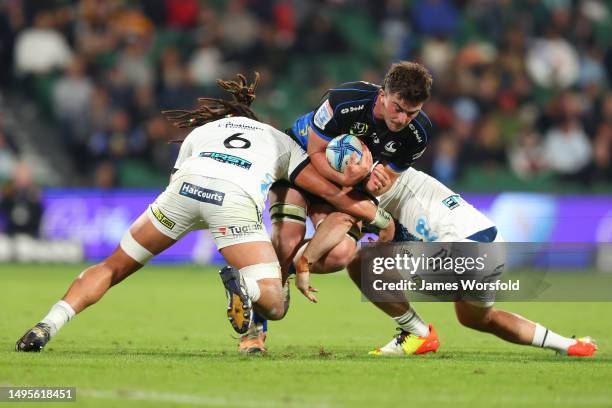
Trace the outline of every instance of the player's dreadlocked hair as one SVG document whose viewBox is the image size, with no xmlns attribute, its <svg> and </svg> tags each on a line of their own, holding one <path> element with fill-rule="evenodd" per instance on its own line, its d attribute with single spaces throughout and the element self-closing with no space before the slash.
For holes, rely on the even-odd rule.
<svg viewBox="0 0 612 408">
<path fill-rule="evenodd" d="M 255 91 L 260 77 L 258 72 L 255 72 L 255 79 L 253 83 L 249 84 L 245 76 L 241 74 L 237 74 L 237 80 L 233 81 L 217 80 L 217 85 L 232 95 L 232 100 L 226 100 L 206 97 L 198 98 L 199 107 L 193 110 L 172 110 L 162 111 L 163 115 L 176 126 L 180 128 L 187 128 L 200 126 L 204 124 L 221 118 L 233 116 L 244 116 L 252 119 L 259 120 L 250 107 L 251 103 L 256 99 Z"/>
</svg>

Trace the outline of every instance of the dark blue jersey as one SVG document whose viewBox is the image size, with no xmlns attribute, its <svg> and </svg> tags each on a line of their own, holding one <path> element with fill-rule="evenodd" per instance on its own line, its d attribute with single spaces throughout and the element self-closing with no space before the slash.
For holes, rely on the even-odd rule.
<svg viewBox="0 0 612 408">
<path fill-rule="evenodd" d="M 406 127 L 398 132 L 391 132 L 383 120 L 374 119 L 373 109 L 381 86 L 365 82 L 349 82 L 329 90 L 324 96 L 321 103 L 317 109 L 302 116 L 296 120 L 291 128 L 291 132 L 299 141 L 305 149 L 307 148 L 308 128 L 312 129 L 318 136 L 328 141 L 341 134 L 349 134 L 359 137 L 371 151 L 374 161 L 389 165 L 394 171 L 399 172 L 405 171 L 417 159 L 423 154 L 427 144 L 432 125 L 428 117 L 422 112 Z"/>
</svg>

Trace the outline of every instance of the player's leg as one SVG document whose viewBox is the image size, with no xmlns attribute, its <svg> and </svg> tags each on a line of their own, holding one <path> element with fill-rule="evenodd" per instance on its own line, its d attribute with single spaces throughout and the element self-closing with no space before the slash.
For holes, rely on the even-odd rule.
<svg viewBox="0 0 612 408">
<path fill-rule="evenodd" d="M 282 319 L 286 312 L 286 307 L 281 280 L 280 266 L 273 247 L 269 241 L 257 241 L 255 242 L 247 242 L 224 247 L 220 251 L 229 265 L 239 271 L 243 286 L 256 311 L 266 319 L 275 320 Z"/>
<path fill-rule="evenodd" d="M 562 336 L 537 323 L 531 321 L 519 315 L 506 311 L 494 308 L 494 293 L 481 292 L 472 294 L 473 300 L 464 299 L 455 303 L 456 316 L 461 324 L 472 329 L 492 334 L 502 339 L 512 343 L 552 349 L 563 354 L 583 356 L 590 356 L 595 352 L 596 346 L 590 339 L 578 340 Z M 455 246 L 454 252 L 459 256 L 480 256 L 484 254 L 487 258 L 486 265 L 491 267 L 491 275 L 487 276 L 485 280 L 491 280 L 502 274 L 506 260 L 506 252 L 504 240 L 495 228 L 493 237 L 484 241 L 493 243 L 472 242 L 467 247 L 464 242 L 471 242 L 474 236 L 468 238 Z M 488 228 L 479 234 L 492 230 Z"/>
<path fill-rule="evenodd" d="M 311 214 L 311 218 L 317 227 L 314 235 L 311 240 L 304 241 L 294 258 L 293 262 L 296 272 L 296 288 L 311 301 L 316 303 L 317 299 L 314 293 L 318 291 L 310 286 L 310 272 L 322 274 L 335 272 L 344 269 L 354 254 L 360 233 L 358 225 L 353 217 L 343 213 L 336 212 L 327 204 L 318 203 L 310 206 L 315 209 Z"/>
<path fill-rule="evenodd" d="M 208 210 L 203 217 L 207 220 L 209 227 L 217 246 L 229 265 L 221 270 L 220 274 L 228 299 L 227 316 L 234 329 L 241 334 L 245 334 L 252 325 L 254 311 L 262 318 L 276 320 L 283 318 L 287 309 L 287 305 L 281 279 L 281 268 L 273 246 L 263 224 L 261 209 L 264 203 L 256 203 L 250 196 L 237 186 L 225 181 L 217 181 L 206 188 L 224 192 L 225 198 L 223 206 Z"/>
<path fill-rule="evenodd" d="M 303 193 L 285 181 L 278 181 L 272 185 L 268 196 L 269 200 L 272 229 L 271 236 L 271 241 L 279 261 L 284 281 L 288 277 L 294 256 L 304 238 L 306 230 L 307 202 Z"/>
<path fill-rule="evenodd" d="M 100 300 L 109 288 L 117 284 L 142 267 L 153 256 L 161 252 L 173 244 L 175 240 L 161 233 L 153 224 L 145 211 L 137 220 L 136 220 L 124 235 L 119 245 L 107 259 L 82 271 L 73 282 L 62 299 L 54 305 L 45 317 L 33 328 L 26 333 L 16 344 L 16 351 L 41 351 L 45 345 L 69 320 L 89 306 Z"/>
<path fill-rule="evenodd" d="M 425 322 L 408 301 L 403 293 L 398 291 L 387 291 L 377 292 L 375 299 L 372 292 L 364 289 L 371 286 L 372 282 L 367 281 L 372 274 L 366 275 L 365 280 L 361 272 L 361 262 L 360 251 L 357 251 L 356 256 L 352 259 L 347 268 L 350 277 L 360 290 L 372 303 L 396 322 L 400 332 L 387 344 L 370 352 L 371 355 L 401 355 L 424 354 L 430 352 L 436 352 L 440 343 L 436 332 L 432 325 Z"/>
<path fill-rule="evenodd" d="M 596 345 L 588 338 L 578 340 L 560 335 L 537 323 L 531 321 L 519 315 L 496 308 L 488 304 L 481 304 L 474 302 L 461 301 L 455 303 L 455 309 L 458 320 L 463 325 L 472 329 L 492 334 L 502 339 L 512 343 L 524 345 L 532 345 L 536 347 L 552 349 L 562 354 L 581 356 L 591 356 L 597 349 Z"/>
<path fill-rule="evenodd" d="M 294 259 L 294 263 L 303 257 L 310 266 L 310 272 L 317 273 L 330 273 L 344 269 L 354 256 L 357 248 L 357 242 L 360 236 L 360 229 L 355 218 L 349 215 L 335 211 L 330 205 L 323 203 L 312 204 L 309 214 L 317 230 L 313 238 L 310 242 L 302 244 Z M 319 229 L 323 222 L 332 227 L 323 231 Z"/>
<path fill-rule="evenodd" d="M 273 183 L 268 195 L 272 228 L 271 235 L 271 241 L 281 267 L 282 280 L 284 284 L 283 291 L 285 302 L 284 312 L 289 307 L 289 292 L 287 279 L 293 267 L 292 260 L 304 237 L 306 230 L 307 202 L 303 193 L 288 182 L 283 180 Z M 266 317 L 255 310 L 252 317 L 253 321 L 245 335 L 240 338 L 239 351 L 253 353 L 265 351 L 264 343 L 267 333 L 268 326 Z"/>
</svg>

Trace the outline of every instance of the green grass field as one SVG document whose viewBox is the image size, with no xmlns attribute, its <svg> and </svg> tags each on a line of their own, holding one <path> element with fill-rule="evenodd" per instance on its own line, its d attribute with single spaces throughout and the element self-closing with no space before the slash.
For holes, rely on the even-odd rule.
<svg viewBox="0 0 612 408">
<path fill-rule="evenodd" d="M 357 290 L 343 273 L 313 278 L 314 286 L 320 289 L 318 305 L 309 304 L 296 290 L 292 290 L 292 306 L 285 320 L 270 325 L 269 352 L 262 356 L 237 355 L 233 331 L 225 318 L 225 299 L 219 279 L 212 268 L 149 266 L 110 291 L 100 303 L 75 318 L 40 354 L 14 353 L 14 342 L 46 313 L 51 305 L 59 299 L 81 267 L 0 265 L 0 386 L 77 386 L 77 403 L 53 403 L 52 407 L 147 406 L 276 407 L 322 407 L 451 406 L 456 407 L 581 406 L 612 407 L 612 303 L 504 303 L 498 305 L 534 319 L 563 334 L 592 335 L 601 347 L 595 358 L 580 360 L 560 357 L 549 351 L 511 345 L 487 335 L 464 329 L 456 322 L 451 304 L 416 304 L 422 316 L 436 325 L 442 344 L 438 354 L 409 358 L 379 358 L 367 356 L 367 351 L 388 341 L 394 332 L 393 322 L 368 303 L 362 302 Z M 11 404 L 0 402 L 0 408 Z"/>
</svg>

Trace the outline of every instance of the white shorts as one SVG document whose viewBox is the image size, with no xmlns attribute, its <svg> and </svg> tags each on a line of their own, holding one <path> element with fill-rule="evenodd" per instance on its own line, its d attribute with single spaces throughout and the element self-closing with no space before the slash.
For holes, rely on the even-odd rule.
<svg viewBox="0 0 612 408">
<path fill-rule="evenodd" d="M 218 249 L 237 244 L 248 242 L 260 241 L 271 242 L 262 220 L 262 209 L 258 207 L 252 197 L 234 183 L 224 180 L 205 177 L 200 175 L 188 174 L 182 174 L 180 171 L 174 175 L 170 184 L 166 189 L 149 207 L 147 211 L 149 218 L 159 231 L 170 238 L 177 240 L 191 230 L 210 229 Z"/>
</svg>

